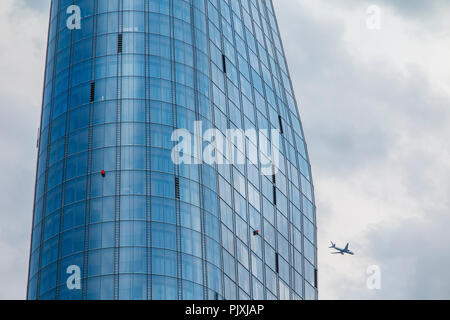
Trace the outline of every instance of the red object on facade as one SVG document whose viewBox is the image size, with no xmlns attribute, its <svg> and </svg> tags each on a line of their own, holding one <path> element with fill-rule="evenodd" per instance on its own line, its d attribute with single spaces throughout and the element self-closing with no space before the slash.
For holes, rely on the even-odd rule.
<svg viewBox="0 0 450 320">
<path fill-rule="evenodd" d="M 253 233 L 253 235 L 256 235 L 254 236 L 259 235 L 259 230 L 255 230 Z"/>
<path fill-rule="evenodd" d="M 101 173 L 101 174 L 104 178 L 106 174 L 104 170 L 102 170 Z"/>
</svg>

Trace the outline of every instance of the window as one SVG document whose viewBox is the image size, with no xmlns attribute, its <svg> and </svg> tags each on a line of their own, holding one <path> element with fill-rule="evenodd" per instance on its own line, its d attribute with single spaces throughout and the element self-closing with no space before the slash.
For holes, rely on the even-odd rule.
<svg viewBox="0 0 450 320">
<path fill-rule="evenodd" d="M 117 45 L 117 53 L 121 54 L 123 50 L 123 36 L 122 34 L 118 34 Z"/>
<path fill-rule="evenodd" d="M 93 102 L 95 98 L 95 82 L 91 82 L 90 91 L 90 102 Z"/>
<path fill-rule="evenodd" d="M 223 53 L 222 58 L 222 68 L 224 69 L 222 69 L 224 73 L 227 73 L 227 64 L 226 57 Z"/>
</svg>

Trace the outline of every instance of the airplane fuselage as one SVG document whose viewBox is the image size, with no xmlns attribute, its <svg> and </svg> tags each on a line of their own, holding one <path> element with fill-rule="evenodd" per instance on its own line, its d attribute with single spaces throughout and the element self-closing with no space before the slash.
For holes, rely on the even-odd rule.
<svg viewBox="0 0 450 320">
<path fill-rule="evenodd" d="M 347 254 L 354 255 L 354 253 L 348 249 L 348 242 L 345 248 L 340 248 L 336 246 L 332 241 L 331 243 L 331 247 L 329 247 L 329 248 L 337 250 L 337 252 L 332 252 L 332 254 L 340 254 L 342 255 Z"/>
<path fill-rule="evenodd" d="M 339 253 L 343 255 L 346 253 L 352 255 L 353 255 L 355 254 L 351 251 L 347 249 L 346 251 L 346 249 L 342 249 L 337 247 L 333 248 L 339 251 L 338 253 Z"/>
</svg>

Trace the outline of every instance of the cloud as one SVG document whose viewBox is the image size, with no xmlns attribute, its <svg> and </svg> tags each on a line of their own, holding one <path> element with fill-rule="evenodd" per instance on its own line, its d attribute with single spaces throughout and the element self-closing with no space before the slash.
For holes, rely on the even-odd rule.
<svg viewBox="0 0 450 320">
<path fill-rule="evenodd" d="M 450 94 L 447 79 L 450 74 L 440 72 L 441 68 L 449 69 L 448 59 L 435 51 L 448 52 L 450 43 L 444 34 L 434 32 L 428 21 L 434 16 L 440 24 L 439 11 L 444 5 L 437 4 L 419 12 L 428 18 L 417 21 L 412 12 L 406 12 L 397 4 L 384 4 L 382 29 L 374 33 L 365 27 L 367 5 L 383 2 L 328 1 L 274 1 L 309 148 L 315 185 L 318 222 L 320 297 L 347 299 L 376 298 L 448 298 L 446 287 L 439 284 L 438 278 L 450 284 L 450 278 L 439 265 L 438 261 L 447 262 L 449 250 L 431 241 L 414 241 L 416 236 L 421 240 L 426 234 L 435 235 L 434 241 L 450 242 L 441 225 L 449 225 L 445 215 L 449 208 L 447 199 L 450 187 L 446 180 L 450 173 L 450 148 L 445 138 L 450 135 L 448 102 Z M 383 276 L 383 288 L 379 292 L 366 289 L 367 267 L 374 264 L 380 265 Z M 348 241 L 357 254 L 352 258 L 330 255 L 326 245 L 330 239 L 343 245 Z M 424 282 L 416 277 L 426 278 L 430 272 L 434 273 L 425 293 L 419 290 Z M 433 63 L 423 57 L 433 57 Z"/>
<path fill-rule="evenodd" d="M 400 14 L 405 16 L 420 17 L 424 17 L 436 14 L 436 12 L 449 5 L 448 1 L 444 0 L 422 1 L 424 0 L 410 0 L 406 1 L 402 0 L 379 0 L 375 2 L 381 5 L 389 6 L 393 8 Z"/>
<path fill-rule="evenodd" d="M 386 158 L 389 151 L 402 134 L 407 133 L 414 129 L 418 132 L 427 132 L 446 125 L 449 115 L 446 96 L 436 95 L 424 72 L 417 66 L 408 64 L 406 72 L 399 70 L 388 59 L 372 60 L 368 63 L 353 55 L 344 41 L 345 31 L 340 21 L 324 21 L 310 15 L 306 7 L 299 4 L 280 6 L 279 14 L 285 18 L 280 22 L 287 47 L 287 54 L 295 89 L 298 93 L 301 114 L 305 116 L 306 135 L 313 141 L 312 148 L 319 152 L 314 164 L 326 170 L 325 174 L 346 174 L 372 163 Z"/>
<path fill-rule="evenodd" d="M 447 229 L 450 224 L 450 217 L 447 210 L 443 212 L 427 212 L 427 216 L 420 218 L 412 218 L 403 220 L 396 224 L 378 225 L 367 233 L 368 244 L 367 249 L 373 261 L 379 261 L 382 274 L 382 290 L 376 293 L 378 298 L 397 299 L 450 299 L 450 277 L 448 273 L 448 266 L 450 262 L 450 236 Z"/>
<path fill-rule="evenodd" d="M 40 116 L 46 35 L 48 22 L 47 13 L 41 13 L 27 7 L 18 7 L 16 2 L 12 0 L 3 0 L 0 5 L 0 29 L 2 33 L 2 41 L 0 45 L 0 68 L 2 72 L 0 80 L 0 148 L 2 152 L 0 159 L 0 174 L 1 178 L 0 189 L 0 299 L 25 299 L 27 275 L 35 175 L 36 155 L 36 140 Z"/>
<path fill-rule="evenodd" d="M 50 0 L 17 0 L 16 3 L 17 7 L 21 8 L 25 8 L 34 10 L 46 13 L 48 13 L 50 6 Z"/>
<path fill-rule="evenodd" d="M 406 18 L 411 19 L 421 18 L 423 20 L 415 20 L 415 22 L 423 22 L 424 17 L 427 20 L 436 15 L 443 9 L 450 7 L 450 3 L 445 0 L 435 0 L 431 1 L 415 0 L 410 0 L 406 1 L 402 0 L 341 0 L 337 6 L 337 7 L 347 9 L 358 8 L 366 8 L 372 5 L 376 5 L 382 8 L 388 8 L 394 10 L 398 14 Z M 330 4 L 336 1 L 330 0 L 324 0 Z"/>
</svg>

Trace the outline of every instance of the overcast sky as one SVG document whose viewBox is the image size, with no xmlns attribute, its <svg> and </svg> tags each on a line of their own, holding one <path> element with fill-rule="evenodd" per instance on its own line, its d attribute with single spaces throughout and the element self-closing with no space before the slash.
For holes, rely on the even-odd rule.
<svg viewBox="0 0 450 320">
<path fill-rule="evenodd" d="M 281 32 L 309 148 L 316 193 L 319 234 L 319 295 L 321 299 L 411 299 L 450 298 L 450 231 L 449 195 L 450 191 L 450 62 L 450 21 L 448 17 L 450 2 L 446 0 L 274 0 Z M 37 130 L 39 126 L 49 0 L 1 0 L 0 9 L 0 157 L 0 299 L 21 299 L 25 297 L 35 174 Z M 381 290 L 370 290 L 366 287 L 367 267 L 377 265 L 381 271 Z M 367 28 L 367 8 L 374 5 L 380 9 L 380 30 Z M 342 246 L 349 242 L 355 256 L 330 255 L 329 239 Z"/>
</svg>

